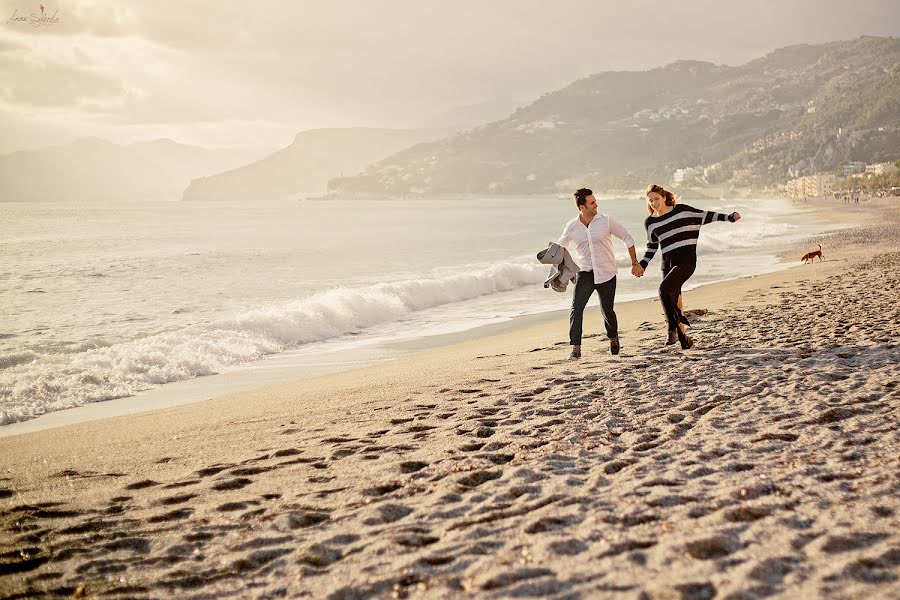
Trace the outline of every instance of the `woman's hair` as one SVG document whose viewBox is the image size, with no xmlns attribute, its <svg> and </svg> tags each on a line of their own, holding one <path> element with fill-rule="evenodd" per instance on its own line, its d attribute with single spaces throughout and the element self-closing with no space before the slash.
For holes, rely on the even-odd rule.
<svg viewBox="0 0 900 600">
<path fill-rule="evenodd" d="M 646 190 L 645 195 L 648 199 L 647 209 L 649 214 L 653 215 L 653 210 L 649 203 L 649 197 L 651 193 L 659 193 L 665 200 L 665 204 L 668 206 L 674 206 L 677 204 L 678 200 L 672 192 L 665 190 L 662 186 L 655 184 L 650 184 Z"/>
</svg>

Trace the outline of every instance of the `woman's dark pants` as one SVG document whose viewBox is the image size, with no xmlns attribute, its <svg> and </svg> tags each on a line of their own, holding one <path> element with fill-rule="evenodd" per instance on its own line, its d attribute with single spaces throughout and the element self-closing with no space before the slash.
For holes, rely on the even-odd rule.
<svg viewBox="0 0 900 600">
<path fill-rule="evenodd" d="M 659 287 L 659 296 L 668 324 L 668 331 L 677 330 L 680 341 L 684 340 L 684 332 L 677 326 L 681 323 L 688 324 L 687 320 L 683 315 L 677 304 L 678 299 L 682 292 L 682 286 L 695 273 L 696 263 L 696 256 L 687 256 L 682 260 L 678 260 L 676 255 L 667 260 L 664 259 L 663 267 L 664 277 Z"/>
</svg>

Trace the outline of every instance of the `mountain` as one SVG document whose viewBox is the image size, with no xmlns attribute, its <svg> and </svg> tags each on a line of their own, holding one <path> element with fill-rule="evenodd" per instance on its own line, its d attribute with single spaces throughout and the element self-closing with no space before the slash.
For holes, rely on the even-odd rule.
<svg viewBox="0 0 900 600">
<path fill-rule="evenodd" d="M 217 172 L 244 163 L 258 156 L 260 150 L 208 149 L 180 144 L 167 139 L 123 145 L 96 138 L 84 138 L 66 145 L 17 152 L 0 156 L 0 201 L 102 201 L 177 200 L 181 192 L 191 179 L 205 173 Z"/>
<path fill-rule="evenodd" d="M 259 200 L 297 197 L 301 195 L 321 195 L 325 193 L 327 181 L 342 174 L 356 174 L 368 165 L 405 148 L 446 135 L 446 130 L 348 128 L 344 129 L 317 129 L 300 132 L 289 146 L 255 162 L 221 173 L 193 180 L 184 192 L 182 199 L 188 201 Z"/>
<path fill-rule="evenodd" d="M 636 189 L 652 181 L 669 184 L 676 169 L 694 167 L 686 174 L 704 184 L 759 187 L 773 185 L 799 175 L 835 168 L 847 160 L 896 160 L 900 154 L 900 39 L 863 37 L 857 40 L 787 47 L 737 67 L 694 61 L 682 61 L 644 72 L 604 72 L 589 76 L 515 111 L 508 118 L 390 156 L 353 177 L 338 178 L 329 182 L 329 193 L 337 196 L 360 195 L 516 194 L 569 192 L 581 185 L 601 189 Z"/>
</svg>

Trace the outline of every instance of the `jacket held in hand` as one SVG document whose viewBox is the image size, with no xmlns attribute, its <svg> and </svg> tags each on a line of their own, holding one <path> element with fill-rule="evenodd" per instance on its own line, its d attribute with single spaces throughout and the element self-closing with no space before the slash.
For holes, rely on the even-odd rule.
<svg viewBox="0 0 900 600">
<path fill-rule="evenodd" d="M 556 243 L 550 243 L 547 249 L 543 250 L 537 254 L 537 258 L 540 263 L 552 265 L 549 277 L 544 284 L 545 288 L 549 287 L 558 292 L 564 292 L 569 282 L 574 282 L 579 269 L 567 249 Z"/>
</svg>

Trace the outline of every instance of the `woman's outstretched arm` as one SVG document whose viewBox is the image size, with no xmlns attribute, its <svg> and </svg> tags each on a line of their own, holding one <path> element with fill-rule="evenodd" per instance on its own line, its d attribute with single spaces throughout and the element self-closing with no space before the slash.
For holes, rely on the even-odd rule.
<svg viewBox="0 0 900 600">
<path fill-rule="evenodd" d="M 717 221 L 724 221 L 735 222 L 741 218 L 739 213 L 735 212 L 728 214 L 699 209 L 685 205 L 681 205 L 682 210 L 702 215 L 702 226 Z"/>
</svg>

